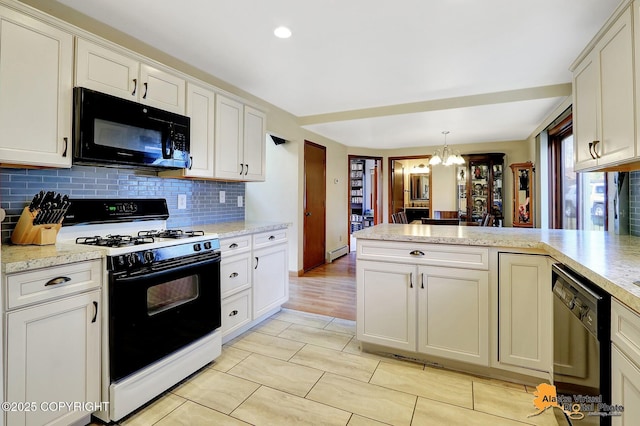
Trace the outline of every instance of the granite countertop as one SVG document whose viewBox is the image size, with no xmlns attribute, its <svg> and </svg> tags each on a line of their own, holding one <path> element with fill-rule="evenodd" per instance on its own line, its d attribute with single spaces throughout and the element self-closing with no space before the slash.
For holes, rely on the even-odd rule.
<svg viewBox="0 0 640 426">
<path fill-rule="evenodd" d="M 94 259 L 99 259 L 105 256 L 105 251 L 95 246 L 88 246 L 65 243 L 44 246 L 3 244 L 1 254 L 1 273 L 13 273 Z M 208 233 L 216 233 L 220 238 L 224 238 L 285 228 L 291 225 L 287 223 L 271 222 L 238 221 L 196 226 L 192 228 L 202 230 Z"/>
<path fill-rule="evenodd" d="M 587 278 L 625 304 L 640 314 L 640 237 L 611 234 L 607 232 L 564 230 L 548 230 L 525 228 L 504 228 L 428 225 L 382 224 L 353 233 L 356 238 L 363 239 L 394 241 L 408 241 L 428 243 L 468 245 L 514 249 L 536 249 L 543 250 L 558 261 L 567 265 Z"/>
</svg>

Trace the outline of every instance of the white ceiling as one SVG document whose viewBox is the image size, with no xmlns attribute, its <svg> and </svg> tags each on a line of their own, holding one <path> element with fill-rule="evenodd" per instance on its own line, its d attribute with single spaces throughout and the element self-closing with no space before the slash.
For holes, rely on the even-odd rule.
<svg viewBox="0 0 640 426">
<path fill-rule="evenodd" d="M 523 140 L 570 94 L 570 65 L 618 5 L 618 0 L 219 0 L 57 0 L 62 3 L 134 37 L 297 116 L 304 127 L 346 145 L 373 148 L 395 148 L 443 144 L 442 130 L 449 130 L 448 142 L 452 144 Z M 273 29 L 281 24 L 290 27 L 294 36 L 285 40 L 274 38 Z"/>
</svg>

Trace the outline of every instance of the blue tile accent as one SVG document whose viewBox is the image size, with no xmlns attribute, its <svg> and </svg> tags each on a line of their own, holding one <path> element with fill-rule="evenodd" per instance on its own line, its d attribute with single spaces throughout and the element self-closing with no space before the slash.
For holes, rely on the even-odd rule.
<svg viewBox="0 0 640 426">
<path fill-rule="evenodd" d="M 7 243 L 23 209 L 40 190 L 53 191 L 68 195 L 73 198 L 166 198 L 170 215 L 167 224 L 168 228 L 184 228 L 197 229 L 197 225 L 244 220 L 244 207 L 237 207 L 237 196 L 245 196 L 245 183 L 185 179 L 159 178 L 156 172 L 88 166 L 74 166 L 70 169 L 16 169 L 6 168 L 0 169 L 0 207 L 6 210 L 7 217 L 2 224 L 1 237 L 3 243 Z M 187 198 L 187 209 L 177 210 L 177 194 L 185 194 Z M 219 203 L 219 191 L 226 191 L 226 204 Z"/>
</svg>

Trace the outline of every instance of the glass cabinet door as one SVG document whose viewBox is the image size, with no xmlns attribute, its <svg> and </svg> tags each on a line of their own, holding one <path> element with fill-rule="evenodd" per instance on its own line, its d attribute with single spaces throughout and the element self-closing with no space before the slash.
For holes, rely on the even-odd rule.
<svg viewBox="0 0 640 426">
<path fill-rule="evenodd" d="M 486 162 L 472 162 L 470 165 L 471 180 L 470 178 L 470 195 L 471 221 L 478 222 L 488 213 L 488 208 L 490 199 L 489 194 L 489 183 L 491 180 L 490 164 Z"/>
<path fill-rule="evenodd" d="M 476 154 L 464 155 L 467 164 L 457 168 L 456 179 L 457 196 L 459 216 L 463 221 L 480 223 L 488 214 L 493 215 L 493 226 L 502 226 L 504 212 L 503 207 L 503 181 L 504 153 L 491 153 L 489 154 Z"/>
</svg>

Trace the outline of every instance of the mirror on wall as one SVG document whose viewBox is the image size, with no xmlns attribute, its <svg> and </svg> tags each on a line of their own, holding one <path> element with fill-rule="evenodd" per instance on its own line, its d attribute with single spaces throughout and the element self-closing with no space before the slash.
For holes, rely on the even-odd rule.
<svg viewBox="0 0 640 426">
<path fill-rule="evenodd" d="M 509 165 L 513 172 L 514 191 L 513 198 L 513 227 L 533 227 L 535 214 L 534 205 L 534 175 L 535 170 L 534 165 L 530 162 L 524 163 L 517 163 Z"/>
<path fill-rule="evenodd" d="M 425 200 L 429 200 L 429 173 L 412 173 L 410 176 L 410 188 L 411 200 L 420 201 Z"/>
</svg>

